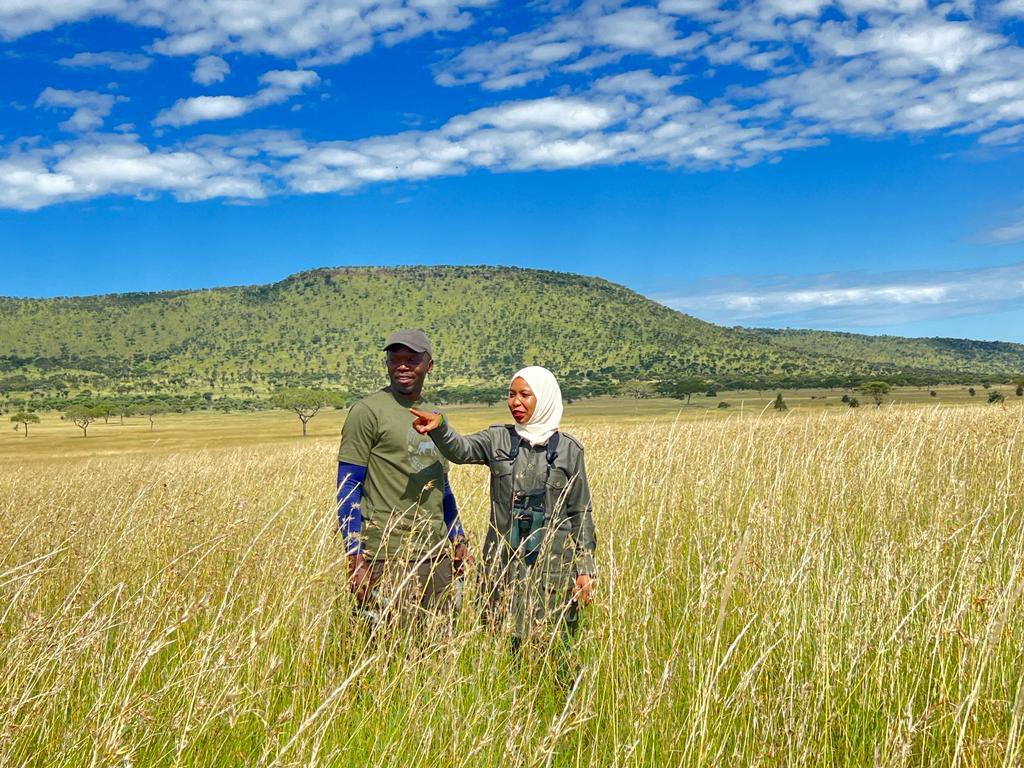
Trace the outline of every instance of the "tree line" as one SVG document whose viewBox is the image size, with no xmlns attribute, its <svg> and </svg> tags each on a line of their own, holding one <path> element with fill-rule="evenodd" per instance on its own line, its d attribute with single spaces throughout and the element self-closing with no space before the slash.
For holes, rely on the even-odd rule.
<svg viewBox="0 0 1024 768">
<path fill-rule="evenodd" d="M 36 410 L 59 410 L 62 419 L 78 427 L 87 438 L 90 425 L 101 419 L 107 424 L 111 418 L 118 418 L 121 424 L 130 416 L 145 416 L 153 432 L 156 418 L 164 413 L 181 413 L 210 407 L 213 399 L 205 395 L 186 397 L 173 396 L 140 400 L 126 397 L 94 400 L 80 398 L 61 401 L 62 408 L 39 408 L 44 403 L 19 404 L 9 420 L 28 438 L 30 426 L 41 421 Z M 343 409 L 359 397 L 341 391 L 310 387 L 279 387 L 266 401 L 258 401 L 260 407 L 270 407 L 290 411 L 299 419 L 303 437 L 308 434 L 308 422 L 325 408 Z M 716 398 L 718 393 L 732 388 L 706 377 L 688 376 L 672 380 L 655 382 L 633 380 L 624 382 L 601 393 L 625 395 L 639 399 L 658 396 L 684 400 L 689 404 L 694 393 Z M 439 390 L 432 399 L 440 403 L 481 402 L 492 404 L 504 398 L 504 387 L 467 387 L 452 391 Z M 901 378 L 896 381 L 880 379 L 850 383 L 843 387 L 858 392 L 880 407 L 894 386 L 906 385 L 906 380 Z M 1024 374 L 1004 379 L 1002 383 L 1012 385 L 1016 397 L 1024 397 Z M 569 385 L 562 391 L 568 403 L 585 394 L 582 389 Z M 987 396 L 988 403 L 1003 403 L 1006 395 L 993 389 Z M 759 391 L 774 389 L 768 382 L 756 381 L 744 388 Z M 860 399 L 845 393 L 841 401 L 853 408 L 859 407 Z M 780 391 L 773 404 L 775 409 L 781 411 L 788 409 Z M 973 397 L 976 393 L 974 387 L 968 387 L 968 394 Z M 991 388 L 991 382 L 983 380 L 982 387 Z M 252 409 L 252 402 L 245 401 L 246 409 Z M 723 401 L 717 407 L 726 408 L 730 405 Z M 936 396 L 936 390 L 930 389 L 930 396 Z"/>
</svg>

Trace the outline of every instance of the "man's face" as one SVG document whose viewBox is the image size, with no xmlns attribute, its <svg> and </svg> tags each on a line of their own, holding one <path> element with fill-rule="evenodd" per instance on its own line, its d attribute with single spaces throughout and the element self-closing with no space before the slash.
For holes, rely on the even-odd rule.
<svg viewBox="0 0 1024 768">
<path fill-rule="evenodd" d="M 394 345 L 386 350 L 386 363 L 392 391 L 413 399 L 418 398 L 423 386 L 427 374 L 432 371 L 433 361 L 429 354 L 415 351 L 402 345 Z"/>
</svg>

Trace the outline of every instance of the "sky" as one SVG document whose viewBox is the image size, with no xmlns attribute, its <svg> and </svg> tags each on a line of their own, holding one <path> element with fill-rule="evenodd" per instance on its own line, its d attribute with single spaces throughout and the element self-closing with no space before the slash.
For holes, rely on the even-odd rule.
<svg viewBox="0 0 1024 768">
<path fill-rule="evenodd" d="M 823 0 L 596 2 L 456 0 L 15 0 L 0 3 L 0 296 L 39 297 L 266 283 L 321 265 L 495 264 L 585 273 L 621 283 L 677 309 L 719 324 L 1024 341 L 1024 1 Z"/>
</svg>

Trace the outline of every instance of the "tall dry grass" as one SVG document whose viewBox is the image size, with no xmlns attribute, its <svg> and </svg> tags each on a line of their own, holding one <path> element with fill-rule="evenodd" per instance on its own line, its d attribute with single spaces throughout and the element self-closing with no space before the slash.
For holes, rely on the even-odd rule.
<svg viewBox="0 0 1024 768">
<path fill-rule="evenodd" d="M 351 615 L 332 506 L 334 446 L 328 443 L 97 461 L 12 471 L 0 479 L 0 758 L 2 766 L 485 765 L 1019 765 L 1023 760 L 1024 409 L 864 410 L 840 414 L 793 414 L 644 427 L 617 425 L 577 430 L 586 448 L 599 536 L 600 592 L 570 656 L 512 658 L 504 639 L 481 631 L 468 601 L 451 639 L 400 636 L 375 641 Z M 487 485 L 480 469 L 458 468 L 453 479 L 469 532 L 482 531 Z"/>
</svg>

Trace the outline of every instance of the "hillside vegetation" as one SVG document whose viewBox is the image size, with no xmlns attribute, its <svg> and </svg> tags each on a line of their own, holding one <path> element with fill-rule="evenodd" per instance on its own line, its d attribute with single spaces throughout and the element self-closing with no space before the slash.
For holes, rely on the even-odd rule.
<svg viewBox="0 0 1024 768">
<path fill-rule="evenodd" d="M 840 384 L 868 377 L 955 380 L 1024 372 L 1024 345 L 936 339 L 927 340 L 719 327 L 675 311 L 606 280 L 563 273 L 495 267 L 319 268 L 270 285 L 54 299 L 0 299 L 0 392 L 37 390 L 54 396 L 69 390 L 194 392 L 209 390 L 257 395 L 279 386 L 322 386 L 363 393 L 381 382 L 380 342 L 392 329 L 408 326 L 424 328 L 436 344 L 434 387 L 454 391 L 501 386 L 507 374 L 523 364 L 540 363 L 571 376 L 578 394 L 606 392 L 625 380 L 661 381 L 689 375 L 705 376 L 724 386 L 768 386 L 802 383 Z"/>
</svg>

